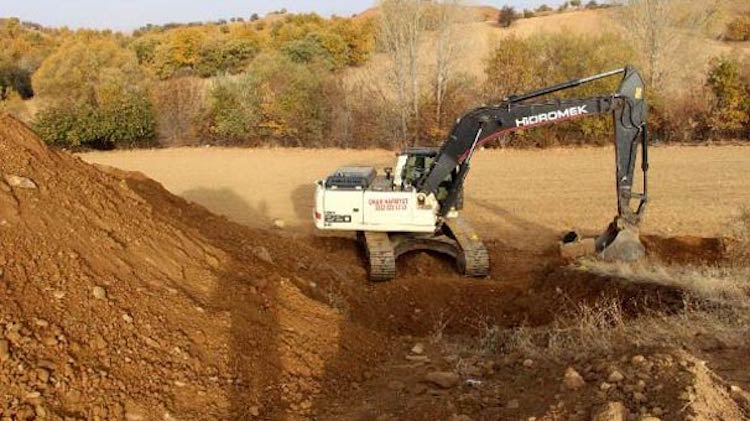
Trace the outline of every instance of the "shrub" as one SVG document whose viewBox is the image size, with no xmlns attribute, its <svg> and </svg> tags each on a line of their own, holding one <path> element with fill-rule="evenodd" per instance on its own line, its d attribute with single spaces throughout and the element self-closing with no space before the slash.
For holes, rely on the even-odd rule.
<svg viewBox="0 0 750 421">
<path fill-rule="evenodd" d="M 253 74 L 247 74 L 237 77 L 224 77 L 217 80 L 209 93 L 207 124 L 207 133 L 215 143 L 226 144 L 245 144 L 257 139 L 260 134 L 258 127 L 263 117 L 261 106 L 262 97 L 260 90 L 260 82 Z"/>
<path fill-rule="evenodd" d="M 328 62 L 332 61 L 332 57 L 328 51 L 323 48 L 320 35 L 316 33 L 309 33 L 303 38 L 290 41 L 282 45 L 280 49 L 288 58 L 297 63 L 309 63 L 315 60 L 320 60 Z"/>
<path fill-rule="evenodd" d="M 31 98 L 34 94 L 31 81 L 31 73 L 27 70 L 13 64 L 9 64 L 0 64 L 0 100 L 6 100 L 12 92 L 16 93 L 23 99 Z"/>
<path fill-rule="evenodd" d="M 293 62 L 282 56 L 271 56 L 268 60 L 256 61 L 248 72 L 263 81 L 263 94 L 266 99 L 265 108 L 264 136 L 276 138 L 282 146 L 294 146 L 315 147 L 329 144 L 328 136 L 332 122 L 332 108 L 340 99 L 340 88 L 325 64 L 318 62 L 302 64 Z"/>
<path fill-rule="evenodd" d="M 159 142 L 163 145 L 171 146 L 194 145 L 199 143 L 199 138 L 201 118 L 205 110 L 206 86 L 208 82 L 201 79 L 190 77 L 172 79 L 155 84 L 151 92 L 152 99 L 155 111 L 156 131 Z"/>
<path fill-rule="evenodd" d="M 35 129 L 44 140 L 50 143 L 67 147 L 75 147 L 82 146 L 100 149 L 109 149 L 119 146 L 132 146 L 154 139 L 154 121 L 150 102 L 144 97 L 137 97 L 133 96 L 98 107 L 84 102 L 79 103 L 72 107 L 54 107 L 46 108 L 37 115 L 34 124 Z"/>
<path fill-rule="evenodd" d="M 724 38 L 729 41 L 743 42 L 744 41 L 750 41 L 750 13 L 745 15 L 737 16 L 728 23 L 724 34 Z"/>
<path fill-rule="evenodd" d="M 514 21 L 516 21 L 519 17 L 519 16 L 514 7 L 506 5 L 502 7 L 499 13 L 498 18 L 498 22 L 501 27 L 510 27 Z"/>
<path fill-rule="evenodd" d="M 541 4 L 536 10 L 538 13 L 542 13 L 551 12 L 553 9 L 549 6 L 545 4 Z"/>
<path fill-rule="evenodd" d="M 21 96 L 13 90 L 5 99 L 0 101 L 0 110 L 8 113 L 23 121 L 28 121 L 30 118 L 29 108 Z"/>
<path fill-rule="evenodd" d="M 88 36 L 80 36 L 69 40 L 44 61 L 33 77 L 33 85 L 36 92 L 48 102 L 69 104 L 84 101 L 92 103 L 105 103 L 124 94 L 143 92 L 146 79 L 138 64 L 137 55 L 118 44 L 114 39 Z"/>
<path fill-rule="evenodd" d="M 204 48 L 207 38 L 201 29 L 196 27 L 185 27 L 172 30 L 165 36 L 163 41 L 155 49 L 154 68 L 157 76 L 163 79 L 181 75 L 193 75 L 200 60 L 200 55 Z"/>
<path fill-rule="evenodd" d="M 713 61 L 708 77 L 707 83 L 715 98 L 715 104 L 709 118 L 709 125 L 715 133 L 728 135 L 737 135 L 746 130 L 750 121 L 750 87 L 747 82 L 743 80 L 740 71 L 740 63 L 730 58 L 718 58 Z"/>
<path fill-rule="evenodd" d="M 140 69 L 135 53 L 123 47 L 113 39 L 85 34 L 74 38 L 63 45 L 43 62 L 33 79 L 36 90 L 44 99 L 44 106 L 35 119 L 34 124 L 45 141 L 65 146 L 113 147 L 117 145 L 131 145 L 152 140 L 154 136 L 154 121 L 152 107 L 147 95 L 145 76 Z"/>
<path fill-rule="evenodd" d="M 672 95 L 667 98 L 653 94 L 649 98 L 649 126 L 652 139 L 662 142 L 692 142 L 705 138 L 709 130 L 707 118 L 710 112 L 711 104 L 710 92 L 706 89 L 694 89 L 679 95 Z"/>
<path fill-rule="evenodd" d="M 232 74 L 238 73 L 245 69 L 249 62 L 257 55 L 260 50 L 258 42 L 248 39 L 219 39 L 210 42 L 202 46 L 198 54 L 198 58 L 195 66 L 197 74 L 202 77 L 214 76 L 227 73 Z"/>
<path fill-rule="evenodd" d="M 340 88 L 325 64 L 319 62 L 297 63 L 282 54 L 269 54 L 255 60 L 244 76 L 220 79 L 210 91 L 208 111 L 203 126 L 207 135 L 216 143 L 267 144 L 313 147 L 331 145 L 333 141 L 329 137 L 333 123 L 334 105 L 341 101 Z"/>
<path fill-rule="evenodd" d="M 529 9 L 524 9 L 523 13 L 523 17 L 526 18 L 532 18 L 536 16 L 535 12 Z"/>
</svg>

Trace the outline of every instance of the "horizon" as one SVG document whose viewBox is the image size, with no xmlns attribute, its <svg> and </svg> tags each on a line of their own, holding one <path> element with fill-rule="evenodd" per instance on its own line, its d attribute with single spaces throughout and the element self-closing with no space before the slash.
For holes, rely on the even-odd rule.
<svg viewBox="0 0 750 421">
<path fill-rule="evenodd" d="M 0 18 L 17 18 L 24 22 L 29 22 L 52 28 L 89 29 L 129 32 L 148 25 L 163 25 L 171 23 L 209 22 L 237 17 L 248 18 L 255 13 L 263 17 L 274 11 L 286 9 L 291 13 L 315 13 L 325 17 L 335 16 L 347 17 L 361 13 L 375 5 L 373 0 L 333 0 L 320 4 L 312 0 L 298 0 L 271 6 L 266 2 L 255 0 L 244 2 L 221 0 L 210 3 L 194 0 L 183 1 L 180 8 L 175 8 L 173 3 L 166 0 L 136 0 L 132 1 L 104 2 L 93 0 L 71 0 L 64 2 L 49 0 L 31 0 L 24 2 L 11 2 L 0 2 Z M 499 8 L 508 4 L 519 10 L 526 8 L 535 8 L 542 4 L 553 6 L 561 4 L 562 0 L 490 0 L 470 3 L 479 6 L 493 6 Z"/>
</svg>

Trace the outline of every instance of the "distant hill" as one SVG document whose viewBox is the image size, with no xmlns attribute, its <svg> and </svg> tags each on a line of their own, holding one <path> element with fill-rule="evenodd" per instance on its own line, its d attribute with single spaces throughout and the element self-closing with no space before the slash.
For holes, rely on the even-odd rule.
<svg viewBox="0 0 750 421">
<path fill-rule="evenodd" d="M 476 21 L 481 22 L 490 21 L 495 22 L 499 14 L 500 10 L 494 6 L 484 5 L 474 5 L 470 6 L 465 6 L 474 13 L 476 17 Z M 377 6 L 374 6 L 354 16 L 355 19 L 368 19 L 377 17 L 379 12 Z"/>
</svg>

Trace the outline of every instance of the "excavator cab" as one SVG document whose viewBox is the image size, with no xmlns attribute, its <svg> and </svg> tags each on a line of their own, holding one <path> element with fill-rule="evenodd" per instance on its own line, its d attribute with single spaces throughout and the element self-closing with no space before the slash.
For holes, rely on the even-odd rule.
<svg viewBox="0 0 750 421">
<path fill-rule="evenodd" d="M 403 167 L 400 172 L 402 186 L 415 186 L 428 172 L 432 167 L 436 158 L 439 153 L 439 149 L 434 147 L 410 147 L 401 151 L 398 155 L 403 158 L 398 162 L 403 162 Z M 447 198 L 457 172 L 456 170 L 447 175 L 441 184 L 440 183 L 435 194 L 438 201 L 443 201 Z M 455 210 L 461 210 L 463 202 L 463 196 L 455 206 Z"/>
</svg>

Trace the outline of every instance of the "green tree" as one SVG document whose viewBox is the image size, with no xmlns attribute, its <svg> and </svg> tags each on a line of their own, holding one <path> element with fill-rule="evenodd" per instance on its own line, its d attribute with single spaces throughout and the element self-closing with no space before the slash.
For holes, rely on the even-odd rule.
<svg viewBox="0 0 750 421">
<path fill-rule="evenodd" d="M 204 44 L 198 54 L 198 60 L 195 66 L 196 72 L 200 77 L 208 77 L 226 73 L 233 74 L 241 72 L 258 53 L 260 51 L 260 47 L 256 41 L 248 39 L 243 39 L 221 38 Z"/>
<path fill-rule="evenodd" d="M 238 77 L 224 77 L 217 80 L 209 94 L 209 100 L 207 120 L 209 135 L 219 143 L 229 143 L 233 144 L 248 143 L 260 136 L 258 127 L 263 117 L 262 106 L 261 83 L 255 75 L 249 73 Z"/>
</svg>

